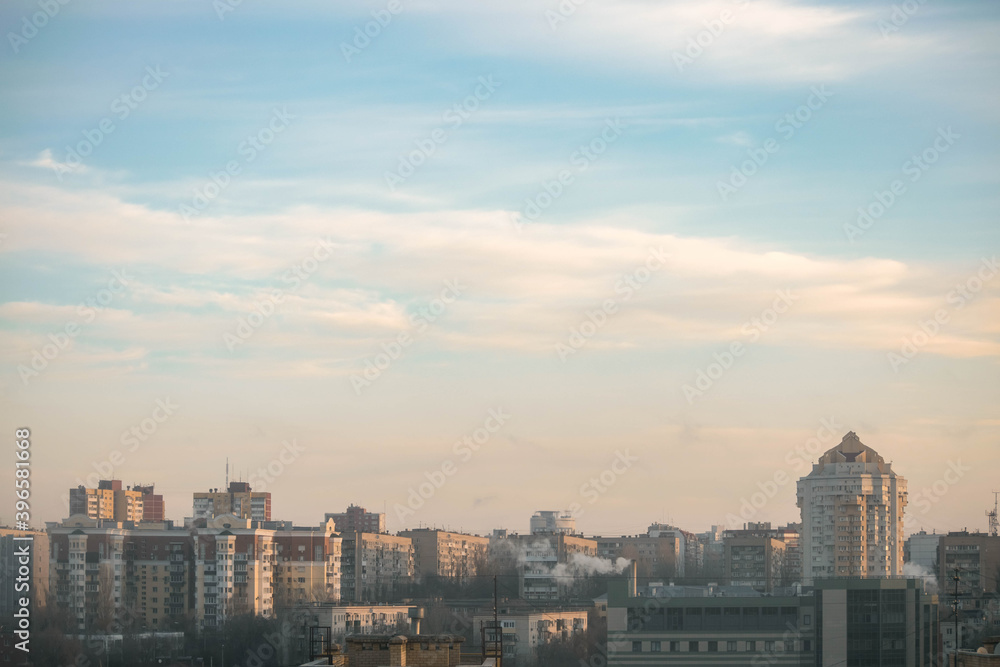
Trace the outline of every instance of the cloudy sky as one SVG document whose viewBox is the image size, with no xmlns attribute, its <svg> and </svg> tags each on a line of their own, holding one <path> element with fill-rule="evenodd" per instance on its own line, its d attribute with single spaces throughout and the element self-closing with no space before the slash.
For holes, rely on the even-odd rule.
<svg viewBox="0 0 1000 667">
<path fill-rule="evenodd" d="M 636 533 L 663 519 L 697 532 L 736 516 L 782 522 L 796 519 L 794 481 L 817 455 L 852 429 L 910 481 L 909 529 L 984 528 L 1000 457 L 1000 279 L 997 275 L 999 7 L 983 2 L 863 2 L 580 0 L 272 2 L 220 0 L 131 3 L 13 1 L 0 8 L 5 37 L 0 53 L 0 396 L 4 429 L 32 428 L 34 522 L 65 517 L 67 488 L 111 474 L 128 484 L 155 482 L 174 520 L 191 514 L 191 492 L 224 485 L 225 471 L 273 493 L 274 516 L 311 524 L 352 502 L 388 512 L 390 530 L 425 524 L 484 532 L 496 526 L 525 531 L 533 510 L 574 508 L 585 533 Z"/>
</svg>

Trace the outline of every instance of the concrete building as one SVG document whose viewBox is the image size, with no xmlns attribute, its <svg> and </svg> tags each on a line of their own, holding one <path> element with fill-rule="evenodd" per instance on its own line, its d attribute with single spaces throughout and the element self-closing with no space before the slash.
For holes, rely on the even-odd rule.
<svg viewBox="0 0 1000 667">
<path fill-rule="evenodd" d="M 195 520 L 182 529 L 169 522 L 130 524 L 75 515 L 59 524 L 49 524 L 50 587 L 58 603 L 70 611 L 80 631 L 120 632 L 126 629 L 172 629 L 190 615 L 203 627 L 217 627 L 229 616 L 247 613 L 271 616 L 277 605 L 313 601 L 337 601 L 339 594 L 339 540 L 331 523 L 321 528 L 267 527 L 258 522 L 229 515 Z"/>
<path fill-rule="evenodd" d="M 697 535 L 668 524 L 660 523 L 650 524 L 646 534 L 651 537 L 672 536 L 678 541 L 680 551 L 684 557 L 678 562 L 678 577 L 700 577 L 704 567 L 704 553 L 705 547 Z"/>
<path fill-rule="evenodd" d="M 162 494 L 154 494 L 154 484 L 147 485 L 133 485 L 132 490 L 142 494 L 142 521 L 161 522 L 165 520 L 165 505 Z"/>
<path fill-rule="evenodd" d="M 840 667 L 847 664 L 862 667 L 937 667 L 941 656 L 938 596 L 924 594 L 922 581 L 918 579 L 826 579 L 817 581 L 815 592 L 819 658 L 817 667 Z"/>
<path fill-rule="evenodd" d="M 414 550 L 411 538 L 380 533 L 356 533 L 342 533 L 342 566 L 341 587 L 342 599 L 346 602 L 376 602 L 388 600 L 396 593 L 400 585 L 411 582 L 414 575 Z"/>
<path fill-rule="evenodd" d="M 414 615 L 418 607 L 409 605 L 348 605 L 316 604 L 308 610 L 307 622 L 313 626 L 331 628 L 331 641 L 341 644 L 347 636 L 404 633 L 410 630 Z"/>
<path fill-rule="evenodd" d="M 289 522 L 277 528 L 273 538 L 276 546 L 274 568 L 274 596 L 276 608 L 284 608 L 307 603 L 338 603 L 341 598 L 342 538 L 336 533 L 333 521 L 329 520 L 320 527 L 295 527 Z"/>
<path fill-rule="evenodd" d="M 982 632 L 993 635 L 1000 635 L 1000 536 L 993 536 L 983 533 L 961 531 L 940 536 L 937 556 L 938 568 L 937 572 L 943 613 L 942 631 L 946 651 L 954 651 L 955 643 L 953 599 L 955 595 L 955 578 L 957 568 L 958 614 L 960 647 L 968 649 L 968 638 Z"/>
<path fill-rule="evenodd" d="M 840 443 L 823 454 L 808 475 L 798 480 L 797 501 L 802 517 L 802 558 L 803 584 L 810 585 L 817 580 L 830 577 L 887 577 L 901 574 L 903 559 L 903 516 L 907 501 L 906 480 L 896 474 L 878 453 L 862 443 L 854 432 L 848 432 Z"/>
<path fill-rule="evenodd" d="M 720 581 L 724 575 L 724 543 L 723 539 L 724 527 L 717 525 L 713 525 L 710 530 L 697 534 L 698 539 L 702 546 L 703 556 L 703 562 L 701 574 L 705 582 Z M 786 548 L 786 561 L 790 561 L 793 557 Z"/>
<path fill-rule="evenodd" d="M 49 584 L 48 535 L 42 531 L 13 529 L 0 526 L 0 619 L 10 618 L 20 608 L 19 599 L 27 596 L 31 601 L 31 613 L 45 606 Z M 27 581 L 18 581 L 22 576 L 20 572 L 22 566 L 27 568 Z M 25 582 L 29 587 L 28 594 L 21 588 Z M 22 556 L 26 548 L 29 556 Z"/>
<path fill-rule="evenodd" d="M 931 667 L 939 664 L 940 653 L 936 596 L 925 595 L 920 579 L 851 579 L 823 579 L 812 594 L 767 596 L 751 592 L 740 595 L 712 588 L 700 592 L 693 587 L 658 597 L 637 596 L 626 580 L 613 581 L 609 587 L 608 644 L 608 665 L 617 667 L 647 665 L 705 665 L 715 667 L 727 665 L 791 665 L 815 667 Z"/>
<path fill-rule="evenodd" d="M 935 533 L 928 534 L 924 530 L 909 536 L 904 543 L 904 563 L 911 563 L 924 568 L 933 574 L 937 571 L 938 546 L 942 535 Z"/>
<path fill-rule="evenodd" d="M 530 518 L 530 530 L 531 534 L 537 534 L 558 533 L 572 535 L 576 534 L 575 519 L 571 513 L 567 511 L 538 511 Z"/>
<path fill-rule="evenodd" d="M 564 533 L 550 533 L 521 536 L 509 536 L 508 540 L 515 540 L 519 545 L 519 591 L 521 599 L 532 600 L 557 600 L 571 593 L 573 589 L 574 578 L 587 576 L 587 558 L 597 558 L 597 541 Z"/>
<path fill-rule="evenodd" d="M 102 519 L 138 522 L 144 519 L 143 492 L 129 488 L 123 489 L 121 480 L 100 480 L 96 489 L 89 489 L 82 486 L 69 490 L 70 515 L 86 515 L 92 519 Z"/>
<path fill-rule="evenodd" d="M 403 634 L 387 635 L 365 635 L 348 638 L 346 642 L 347 664 L 351 667 L 394 667 L 407 665 L 422 667 L 453 667 L 463 664 L 482 664 L 482 661 L 462 663 L 462 645 L 464 637 L 453 635 L 407 635 Z M 325 662 L 316 664 L 329 664 Z"/>
<path fill-rule="evenodd" d="M 667 587 L 659 597 L 638 597 L 623 579 L 610 582 L 608 598 L 608 666 L 635 667 L 652 665 L 711 666 L 776 665 L 815 666 L 817 646 L 817 624 L 814 598 L 810 596 L 765 596 L 750 591 L 739 597 L 730 592 L 722 597 L 716 587 Z"/>
<path fill-rule="evenodd" d="M 540 646 L 551 643 L 568 641 L 573 637 L 587 632 L 589 615 L 594 608 L 538 609 L 500 608 L 497 615 L 500 627 L 502 652 L 502 663 L 508 667 L 528 667 L 541 664 L 536 659 L 536 652 Z M 473 615 L 473 646 L 495 648 L 497 640 L 492 612 Z"/>
<path fill-rule="evenodd" d="M 386 533 L 386 519 L 384 513 L 367 512 L 365 508 L 351 504 L 344 513 L 329 513 L 325 514 L 325 520 L 334 520 L 337 532 L 344 533 L 360 532 L 365 533 Z"/>
<path fill-rule="evenodd" d="M 728 529 L 723 532 L 723 544 L 736 543 L 732 540 L 747 538 L 759 538 L 739 543 L 744 547 L 754 544 L 763 547 L 762 551 L 754 556 L 764 556 L 758 562 L 768 559 L 768 566 L 762 570 L 761 575 L 770 572 L 768 584 L 752 584 L 756 588 L 762 585 L 768 586 L 767 591 L 777 586 L 787 586 L 801 582 L 801 548 L 799 536 L 800 524 L 792 524 L 774 529 L 769 522 L 750 522 L 744 524 L 742 529 Z M 730 559 L 731 551 L 724 551 L 724 576 L 729 582 L 729 575 L 733 573 L 734 564 Z M 772 549 L 770 540 L 781 541 L 780 554 Z M 740 566 L 747 566 L 745 556 Z M 738 585 L 734 580 L 732 585 Z"/>
<path fill-rule="evenodd" d="M 259 521 L 271 521 L 271 494 L 267 492 L 253 492 L 248 482 L 230 482 L 228 490 L 224 491 L 212 489 L 207 492 L 194 492 L 193 497 L 193 519 L 210 519 L 218 516 L 231 515 L 241 518 Z"/>
<path fill-rule="evenodd" d="M 725 580 L 729 585 L 750 587 L 760 592 L 772 592 L 775 587 L 785 585 L 785 542 L 773 538 L 762 536 L 734 536 L 725 539 Z"/>
<path fill-rule="evenodd" d="M 672 534 L 660 534 L 654 537 L 647 535 L 612 537 L 597 536 L 593 538 L 598 543 L 598 556 L 611 561 L 623 558 L 635 563 L 638 569 L 637 576 L 642 580 L 673 578 L 679 576 L 679 564 L 683 559 L 680 541 Z"/>
<path fill-rule="evenodd" d="M 414 554 L 414 577 L 419 581 L 428 576 L 444 577 L 459 580 L 467 580 L 477 574 L 485 565 L 489 548 L 490 538 L 426 528 L 401 531 L 397 535 L 409 538 L 412 542 Z"/>
</svg>

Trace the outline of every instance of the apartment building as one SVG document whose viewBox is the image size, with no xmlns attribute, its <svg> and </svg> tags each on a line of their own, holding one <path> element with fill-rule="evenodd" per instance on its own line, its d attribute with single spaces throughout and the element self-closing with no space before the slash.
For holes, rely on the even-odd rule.
<svg viewBox="0 0 1000 667">
<path fill-rule="evenodd" d="M 93 519 L 105 519 L 123 522 L 125 521 L 138 522 L 144 519 L 143 492 L 130 488 L 123 489 L 121 480 L 100 480 L 96 489 L 87 488 L 80 486 L 69 490 L 70 515 L 83 515 Z"/>
<path fill-rule="evenodd" d="M 414 574 L 414 549 L 411 538 L 380 533 L 341 533 L 342 548 L 341 597 L 347 602 L 372 602 L 384 600 L 394 595 L 401 585 L 412 581 Z"/>
<path fill-rule="evenodd" d="M 44 531 L 11 529 L 6 527 L 0 527 L 0 618 L 11 618 L 16 610 L 21 608 L 19 601 L 26 593 L 17 588 L 22 564 L 27 567 L 27 580 L 30 586 L 31 612 L 46 606 L 49 581 L 49 545 L 48 536 Z M 28 551 L 27 563 L 22 563 L 22 553 L 26 546 Z"/>
<path fill-rule="evenodd" d="M 477 574 L 480 568 L 484 566 L 488 555 L 490 538 L 451 532 L 435 529 L 425 528 L 402 531 L 397 535 L 411 539 L 413 547 L 415 579 L 419 581 L 428 576 L 444 577 L 459 580 L 467 580 Z"/>
<path fill-rule="evenodd" d="M 165 503 L 161 494 L 155 494 L 153 484 L 147 485 L 133 485 L 132 490 L 142 494 L 142 521 L 161 522 L 165 520 Z"/>
<path fill-rule="evenodd" d="M 386 518 L 384 513 L 368 512 L 365 508 L 351 504 L 344 513 L 326 513 L 324 521 L 332 519 L 335 523 L 337 532 L 344 533 L 362 532 L 367 533 L 386 533 Z"/>
<path fill-rule="evenodd" d="M 508 541 L 518 545 L 519 587 L 520 597 L 529 600 L 557 600 L 572 591 L 573 578 L 577 576 L 586 576 L 586 568 L 573 567 L 574 563 L 580 563 L 580 557 L 596 558 L 598 553 L 598 544 L 596 540 L 562 533 L 551 533 L 520 536 L 508 536 Z"/>
<path fill-rule="evenodd" d="M 342 538 L 336 533 L 334 521 L 329 520 L 318 529 L 311 527 L 295 527 L 287 523 L 276 531 L 273 538 L 276 545 L 274 574 L 275 588 L 275 606 L 279 608 L 310 603 L 338 603 L 341 598 L 341 586 Z"/>
<path fill-rule="evenodd" d="M 772 592 L 775 588 L 786 584 L 785 552 L 787 547 L 783 541 L 765 536 L 735 536 L 726 538 L 724 542 L 725 556 L 724 554 L 725 580 L 729 585 L 750 587 L 759 592 Z"/>
<path fill-rule="evenodd" d="M 419 607 L 407 605 L 355 605 L 317 604 L 310 607 L 306 615 L 308 625 L 331 628 L 331 642 L 342 643 L 347 636 L 406 633 Z"/>
<path fill-rule="evenodd" d="M 863 444 L 854 432 L 848 432 L 840 443 L 823 454 L 808 475 L 797 481 L 797 502 L 802 518 L 802 567 L 804 584 L 811 585 L 815 580 L 831 577 L 887 577 L 901 574 L 903 559 L 903 516 L 907 501 L 906 480 L 893 471 L 891 465 L 873 449 Z"/>
<path fill-rule="evenodd" d="M 612 537 L 597 536 L 593 538 L 598 544 L 598 557 L 614 561 L 622 557 L 636 564 L 638 577 L 643 580 L 666 579 L 679 576 L 679 565 L 683 558 L 680 540 L 672 534 L 663 533 L 656 536 L 644 535 Z"/>
<path fill-rule="evenodd" d="M 259 521 L 271 521 L 271 494 L 267 492 L 253 492 L 249 483 L 245 482 L 230 482 L 228 490 L 211 489 L 206 492 L 194 492 L 193 497 L 193 518 L 198 519 L 210 519 L 218 516 L 233 515 L 241 518 Z"/>
<path fill-rule="evenodd" d="M 538 511 L 530 518 L 530 534 L 537 534 L 560 533 L 570 535 L 576 534 L 576 530 L 575 519 L 569 511 Z"/>
<path fill-rule="evenodd" d="M 502 608 L 498 610 L 497 619 L 499 625 L 503 664 L 518 667 L 526 667 L 538 664 L 536 654 L 538 647 L 555 642 L 566 642 L 587 631 L 589 615 L 594 608 L 568 608 L 544 609 Z M 484 645 L 490 649 L 498 644 L 492 612 L 473 615 L 473 645 L 480 648 Z"/>
<path fill-rule="evenodd" d="M 969 638 L 980 633 L 1000 636 L 1000 537 L 978 532 L 960 531 L 939 535 L 937 558 L 937 576 L 943 605 L 942 612 L 946 621 L 942 625 L 946 650 L 953 651 L 955 644 L 953 599 L 957 586 L 959 637 L 962 647 L 967 644 Z"/>
<path fill-rule="evenodd" d="M 70 610 L 80 631 L 95 630 L 110 632 L 128 629 L 172 629 L 190 614 L 205 628 L 220 625 L 227 616 L 248 613 L 272 616 L 277 606 L 305 601 L 337 601 L 339 594 L 339 540 L 331 525 L 318 528 L 272 526 L 225 514 L 211 519 L 194 520 L 183 528 L 173 526 L 172 522 L 131 524 L 76 516 L 49 526 L 49 583 L 58 603 Z"/>
</svg>

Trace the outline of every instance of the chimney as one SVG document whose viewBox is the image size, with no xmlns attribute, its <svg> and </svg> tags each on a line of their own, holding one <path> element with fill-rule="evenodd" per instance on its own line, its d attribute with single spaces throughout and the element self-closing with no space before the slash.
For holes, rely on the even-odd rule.
<svg viewBox="0 0 1000 667">
<path fill-rule="evenodd" d="M 407 640 L 405 636 L 398 635 L 391 638 L 389 642 L 389 667 L 400 667 L 406 665 L 406 648 Z"/>
<path fill-rule="evenodd" d="M 419 635 L 420 633 L 421 620 L 424 616 L 424 610 L 420 607 L 416 607 L 408 609 L 408 615 L 410 619 L 410 634 Z"/>
</svg>

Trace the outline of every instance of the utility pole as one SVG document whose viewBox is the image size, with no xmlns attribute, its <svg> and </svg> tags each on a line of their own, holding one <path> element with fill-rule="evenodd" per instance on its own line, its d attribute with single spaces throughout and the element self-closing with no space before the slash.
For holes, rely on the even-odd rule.
<svg viewBox="0 0 1000 667">
<path fill-rule="evenodd" d="M 956 565 L 953 578 L 955 583 L 953 605 L 954 603 L 954 611 L 955 655 L 955 662 L 957 665 L 957 657 L 960 646 L 959 637 L 959 619 L 958 615 L 959 607 L 959 599 L 958 595 L 960 578 L 959 569 Z"/>
<path fill-rule="evenodd" d="M 494 620 L 495 646 L 494 653 L 497 667 L 500 667 L 502 659 L 502 649 L 501 634 L 498 619 L 498 592 L 497 575 L 494 575 Z"/>
</svg>

